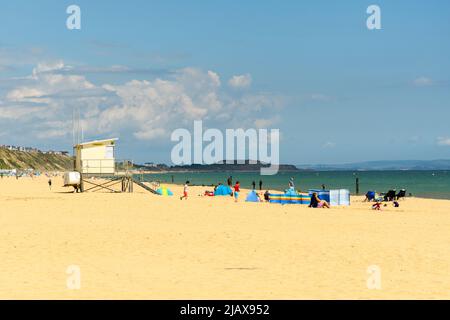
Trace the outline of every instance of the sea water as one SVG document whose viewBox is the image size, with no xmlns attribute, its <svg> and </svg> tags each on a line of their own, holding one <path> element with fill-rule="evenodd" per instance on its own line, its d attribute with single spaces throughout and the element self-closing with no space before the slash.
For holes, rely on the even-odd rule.
<svg viewBox="0 0 450 320">
<path fill-rule="evenodd" d="M 391 189 L 406 189 L 406 194 L 421 197 L 443 199 L 450 199 L 450 171 L 328 171 L 301 171 L 297 172 L 282 172 L 272 176 L 262 176 L 257 172 L 175 172 L 152 174 L 135 175 L 135 178 L 145 181 L 159 181 L 163 183 L 172 183 L 172 177 L 175 184 L 183 184 L 188 179 L 192 185 L 203 185 L 208 186 L 220 183 L 226 184 L 226 180 L 229 176 L 233 176 L 233 182 L 239 180 L 242 188 L 251 188 L 254 180 L 258 190 L 261 179 L 263 183 L 262 189 L 281 190 L 287 189 L 290 177 L 294 177 L 295 189 L 307 192 L 310 189 L 321 189 L 323 183 L 327 189 L 349 189 L 353 195 L 356 191 L 356 178 L 359 178 L 359 193 L 364 195 L 367 191 L 386 192 Z"/>
</svg>

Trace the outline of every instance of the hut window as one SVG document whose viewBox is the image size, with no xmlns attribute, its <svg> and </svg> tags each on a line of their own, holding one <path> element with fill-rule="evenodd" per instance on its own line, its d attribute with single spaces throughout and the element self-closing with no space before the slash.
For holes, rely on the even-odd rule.
<svg viewBox="0 0 450 320">
<path fill-rule="evenodd" d="M 113 159 L 114 157 L 114 147 L 112 146 L 106 146 L 105 154 L 105 158 L 108 159 Z"/>
</svg>

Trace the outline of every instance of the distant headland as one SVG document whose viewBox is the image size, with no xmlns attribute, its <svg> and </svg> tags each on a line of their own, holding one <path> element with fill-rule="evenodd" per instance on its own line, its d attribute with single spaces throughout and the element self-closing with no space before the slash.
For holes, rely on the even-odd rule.
<svg viewBox="0 0 450 320">
<path fill-rule="evenodd" d="M 265 167 L 269 167 L 271 165 L 263 163 L 259 161 L 251 161 L 247 160 L 243 161 L 236 161 L 235 161 L 217 163 L 208 165 L 204 164 L 195 164 L 176 166 L 170 166 L 163 164 L 159 164 L 147 163 L 143 165 L 134 165 L 135 169 L 147 171 L 176 172 L 256 172 Z M 301 171 L 295 165 L 285 164 L 280 164 L 278 172 L 292 172 Z"/>
</svg>

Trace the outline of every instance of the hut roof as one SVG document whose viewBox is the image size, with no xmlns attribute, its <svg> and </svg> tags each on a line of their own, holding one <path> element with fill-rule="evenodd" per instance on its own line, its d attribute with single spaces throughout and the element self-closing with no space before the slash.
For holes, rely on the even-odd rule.
<svg viewBox="0 0 450 320">
<path fill-rule="evenodd" d="M 99 145 L 103 145 L 112 144 L 110 143 L 118 140 L 118 138 L 110 138 L 112 139 L 96 140 L 85 142 L 75 145 L 75 147 L 92 146 Z"/>
</svg>

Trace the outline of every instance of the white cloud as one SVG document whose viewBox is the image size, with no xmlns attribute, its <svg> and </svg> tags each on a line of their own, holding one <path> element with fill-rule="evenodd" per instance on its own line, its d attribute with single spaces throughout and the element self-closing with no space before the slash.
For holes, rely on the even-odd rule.
<svg viewBox="0 0 450 320">
<path fill-rule="evenodd" d="M 39 88 L 32 88 L 22 87 L 11 91 L 7 94 L 6 98 L 11 101 L 32 101 L 34 97 L 35 98 L 38 98 L 46 94 L 43 90 L 42 92 Z"/>
<path fill-rule="evenodd" d="M 327 142 L 326 142 L 321 146 L 324 148 L 334 148 L 336 145 L 336 143 L 329 141 Z"/>
<path fill-rule="evenodd" d="M 250 86 L 252 82 L 252 78 L 250 74 L 246 74 L 242 75 L 236 75 L 231 78 L 228 83 L 229 83 L 230 86 L 234 88 L 245 88 Z"/>
<path fill-rule="evenodd" d="M 269 129 L 273 127 L 274 125 L 280 121 L 280 117 L 277 115 L 270 118 L 259 118 L 254 121 L 254 124 L 255 128 L 260 129 Z"/>
<path fill-rule="evenodd" d="M 208 75 L 216 86 L 219 87 L 221 85 L 220 78 L 217 73 L 216 73 L 212 71 L 208 71 Z"/>
<path fill-rule="evenodd" d="M 139 139 L 146 140 L 151 140 L 159 137 L 163 137 L 166 133 L 167 132 L 163 129 L 161 128 L 157 128 L 155 129 L 151 129 L 139 131 L 134 133 L 134 136 Z"/>
<path fill-rule="evenodd" d="M 450 146 L 450 138 L 448 137 L 438 137 L 437 140 L 437 144 L 441 146 Z"/>
<path fill-rule="evenodd" d="M 433 80 L 430 78 L 422 76 L 423 77 L 420 77 L 416 78 L 413 82 L 414 85 L 419 87 L 430 86 L 434 84 Z"/>
<path fill-rule="evenodd" d="M 0 107 L 0 119 L 4 119 L 15 120 L 22 118 L 27 117 L 33 114 L 33 113 L 37 113 L 40 111 L 40 107 L 22 106 L 21 105 L 15 106 L 14 105 L 10 106 Z"/>
<path fill-rule="evenodd" d="M 59 61 L 47 62 L 43 63 L 39 63 L 33 70 L 33 76 L 37 78 L 38 74 L 48 72 L 59 70 L 61 70 L 65 68 L 64 62 L 60 60 Z"/>
<path fill-rule="evenodd" d="M 59 121 L 56 120 L 52 121 L 46 121 L 38 124 L 37 128 L 42 128 L 42 130 L 37 130 L 36 135 L 37 138 L 41 139 L 52 138 L 56 138 L 65 136 L 68 132 L 68 128 L 70 128 L 72 123 L 68 120 L 64 121 Z"/>
<path fill-rule="evenodd" d="M 236 98 L 222 90 L 220 76 L 214 71 L 205 71 L 195 68 L 186 68 L 177 70 L 166 77 L 149 80 L 133 80 L 122 83 L 106 83 L 94 84 L 83 75 L 73 73 L 75 69 L 61 61 L 50 63 L 39 63 L 33 70 L 26 83 L 13 88 L 0 97 L 0 126 L 9 125 L 1 120 L 15 119 L 23 130 L 33 136 L 41 139 L 63 137 L 69 138 L 72 132 L 72 113 L 79 108 L 81 112 L 81 119 L 85 137 L 103 137 L 111 135 L 123 135 L 142 140 L 155 140 L 169 137 L 172 130 L 182 127 L 190 128 L 195 120 L 204 120 L 209 127 L 225 128 L 244 127 L 268 127 L 276 121 L 276 115 L 283 104 L 283 99 L 268 93 L 247 93 Z M 240 85 L 246 84 L 241 78 Z M 125 66 L 115 70 L 125 70 Z"/>
</svg>

